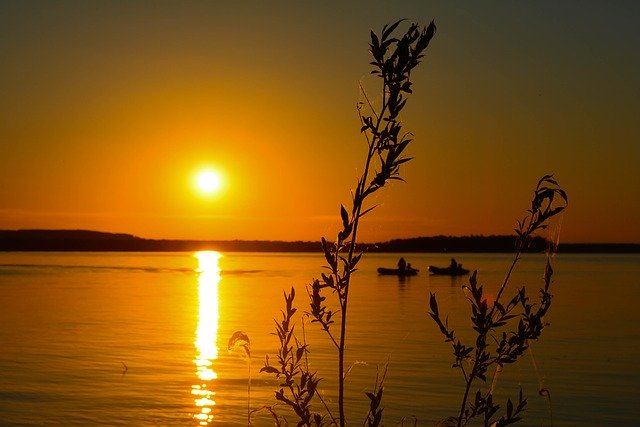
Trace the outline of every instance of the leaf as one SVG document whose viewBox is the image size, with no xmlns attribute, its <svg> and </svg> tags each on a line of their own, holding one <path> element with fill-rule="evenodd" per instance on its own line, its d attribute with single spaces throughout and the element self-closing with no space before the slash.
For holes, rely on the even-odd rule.
<svg viewBox="0 0 640 427">
<path fill-rule="evenodd" d="M 394 162 L 394 166 L 398 166 L 409 161 L 413 159 L 413 157 L 406 157 L 399 159 Z M 402 180 L 404 181 L 403 178 Z"/>
<path fill-rule="evenodd" d="M 324 237 L 322 237 L 322 246 L 325 257 L 328 263 L 332 270 L 334 272 L 337 268 L 337 264 L 335 258 L 331 252 L 331 250 L 328 243 Z"/>
<path fill-rule="evenodd" d="M 244 349 L 246 354 L 250 357 L 250 340 L 248 336 L 245 332 L 241 331 L 235 331 L 230 338 L 228 342 L 228 350 L 232 350 L 234 348 L 241 345 Z"/>
<path fill-rule="evenodd" d="M 358 253 L 360 254 L 354 256 L 352 259 L 350 267 L 350 270 L 355 271 L 354 269 L 360 260 L 363 254 L 362 253 Z"/>
<path fill-rule="evenodd" d="M 296 354 L 296 360 L 298 363 L 304 354 L 305 348 L 305 347 L 301 347 L 297 349 Z"/>
<path fill-rule="evenodd" d="M 438 307 L 436 298 L 435 293 L 431 293 L 430 291 L 430 308 L 434 316 L 439 317 Z"/>
<path fill-rule="evenodd" d="M 272 366 L 263 366 L 260 370 L 259 372 L 265 372 L 273 374 L 280 374 L 280 371 L 276 368 Z"/>
<path fill-rule="evenodd" d="M 380 405 L 383 394 L 383 387 L 380 387 L 376 395 L 375 399 L 373 403 L 376 408 Z"/>
<path fill-rule="evenodd" d="M 343 224 L 343 227 L 346 229 L 349 225 L 349 217 L 347 211 L 343 205 L 341 203 L 341 216 Z"/>
<path fill-rule="evenodd" d="M 352 229 L 352 225 L 350 224 L 346 226 L 344 230 L 343 230 L 338 233 L 338 240 L 339 242 L 343 242 L 345 240 L 350 236 Z"/>
<path fill-rule="evenodd" d="M 435 33 L 437 27 L 432 20 L 428 27 L 423 33 L 421 37 L 416 46 L 416 50 L 419 54 L 428 46 Z"/>
<path fill-rule="evenodd" d="M 388 36 L 392 34 L 394 30 L 398 27 L 398 25 L 406 19 L 401 19 L 396 22 L 387 28 L 386 24 L 383 28 L 382 37 L 383 41 L 384 40 L 388 38 Z"/>
<path fill-rule="evenodd" d="M 290 399 L 286 398 L 284 394 L 284 390 L 281 389 L 281 390 L 275 393 L 275 395 L 276 399 L 283 402 L 292 407 L 295 407 L 295 404 Z"/>
<path fill-rule="evenodd" d="M 369 212 L 376 208 L 378 206 L 375 206 L 371 207 L 360 213 L 360 217 L 362 217 Z"/>
<path fill-rule="evenodd" d="M 379 47 L 379 40 L 377 36 L 374 32 L 373 29 L 370 33 L 372 48 L 375 49 Z"/>
</svg>

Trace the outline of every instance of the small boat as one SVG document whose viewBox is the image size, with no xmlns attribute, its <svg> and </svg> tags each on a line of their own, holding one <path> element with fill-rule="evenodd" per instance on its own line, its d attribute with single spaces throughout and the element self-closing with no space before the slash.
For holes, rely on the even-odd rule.
<svg viewBox="0 0 640 427">
<path fill-rule="evenodd" d="M 459 266 L 454 267 L 448 266 L 450 267 L 443 267 L 429 266 L 428 269 L 431 274 L 438 275 L 444 275 L 457 276 L 469 274 L 469 270 L 463 268 Z"/>
<path fill-rule="evenodd" d="M 407 276 L 416 276 L 419 270 L 414 268 L 410 267 L 404 269 L 400 269 L 386 268 L 381 267 L 377 269 L 378 274 L 382 275 L 386 275 Z"/>
</svg>

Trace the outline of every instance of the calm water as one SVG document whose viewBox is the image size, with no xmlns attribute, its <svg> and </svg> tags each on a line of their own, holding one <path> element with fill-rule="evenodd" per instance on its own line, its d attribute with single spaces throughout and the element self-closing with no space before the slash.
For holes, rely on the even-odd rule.
<svg viewBox="0 0 640 427">
<path fill-rule="evenodd" d="M 181 426 L 204 425 L 246 425 L 247 410 L 274 404 L 273 393 L 278 383 L 259 371 L 266 354 L 277 350 L 273 319 L 280 316 L 283 289 L 297 288 L 299 313 L 307 309 L 305 285 L 322 272 L 323 258 L 318 254 L 245 254 L 139 253 L 0 253 L 0 426 L 72 425 Z M 555 260 L 554 299 L 544 337 L 520 363 L 507 368 L 498 384 L 500 390 L 514 396 L 521 385 L 530 401 L 525 425 L 574 426 L 637 425 L 640 418 L 640 310 L 637 296 L 640 289 L 640 255 L 562 255 Z M 376 266 L 395 266 L 396 255 L 374 254 L 364 257 L 351 289 L 347 361 L 353 366 L 347 379 L 349 425 L 361 425 L 367 411 L 364 393 L 373 387 L 377 370 L 389 361 L 385 390 L 385 425 L 392 426 L 416 416 L 421 426 L 430 426 L 449 415 L 456 415 L 463 386 L 459 373 L 451 368 L 451 351 L 428 316 L 427 300 L 430 291 L 437 293 L 442 313 L 450 313 L 449 322 L 461 336 L 468 323 L 467 305 L 460 287 L 469 279 L 429 276 L 425 271 L 428 264 L 448 265 L 448 256 L 437 254 L 404 255 L 422 273 L 403 282 L 394 277 L 376 275 Z M 330 403 L 334 400 L 335 354 L 313 323 L 304 325 L 313 367 L 320 370 L 322 392 Z M 512 257 L 502 254 L 460 254 L 455 257 L 467 267 L 479 270 L 479 280 L 489 292 L 497 290 Z M 533 297 L 540 284 L 544 263 L 543 255 L 526 256 L 513 279 L 513 285 L 526 285 Z M 251 359 L 239 348 L 227 349 L 230 336 L 241 329 L 250 337 Z M 273 425 L 263 411 L 253 416 L 254 425 Z M 551 403 L 536 393 L 540 386 L 550 390 Z"/>
</svg>

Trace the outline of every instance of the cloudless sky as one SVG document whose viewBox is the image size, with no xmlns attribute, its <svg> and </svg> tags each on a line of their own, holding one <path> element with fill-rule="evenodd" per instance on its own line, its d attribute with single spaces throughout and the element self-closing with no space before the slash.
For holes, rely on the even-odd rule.
<svg viewBox="0 0 640 427">
<path fill-rule="evenodd" d="M 372 201 L 379 206 L 362 222 L 361 237 L 366 242 L 429 235 L 510 234 L 528 206 L 535 183 L 543 174 L 553 174 L 570 196 L 569 208 L 552 230 L 565 242 L 640 242 L 640 3 L 633 1 L 448 2 L 450 1 L 390 1 L 153 1 L 2 1 L 0 18 L 0 229 L 39 228 L 85 229 L 129 233 L 148 238 L 205 239 L 314 240 L 334 237 L 338 227 L 340 202 L 347 204 L 362 167 L 365 147 L 356 110 L 361 82 L 372 99 L 379 97 L 379 83 L 369 75 L 368 33 L 400 18 L 426 25 L 433 19 L 439 28 L 421 65 L 413 72 L 414 91 L 402 116 L 405 129 L 416 136 L 407 153 L 415 158 L 402 169 L 406 183 L 393 183 Z M 226 184 L 216 197 L 206 197 L 194 188 L 195 173 L 205 167 L 219 168 Z"/>
</svg>

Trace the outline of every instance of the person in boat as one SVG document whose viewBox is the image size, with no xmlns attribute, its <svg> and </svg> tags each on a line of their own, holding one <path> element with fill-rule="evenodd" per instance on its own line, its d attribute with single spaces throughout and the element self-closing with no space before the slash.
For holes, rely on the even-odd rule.
<svg viewBox="0 0 640 427">
<path fill-rule="evenodd" d="M 413 270 L 412 269 L 411 263 L 408 263 L 406 266 L 406 270 L 409 271 Z"/>
<path fill-rule="evenodd" d="M 451 262 L 448 268 L 453 271 L 462 270 L 462 264 L 457 262 L 454 258 L 451 258 Z"/>
<path fill-rule="evenodd" d="M 397 265 L 400 272 L 404 272 L 406 270 L 407 266 L 406 262 L 402 256 L 399 260 Z"/>
</svg>

